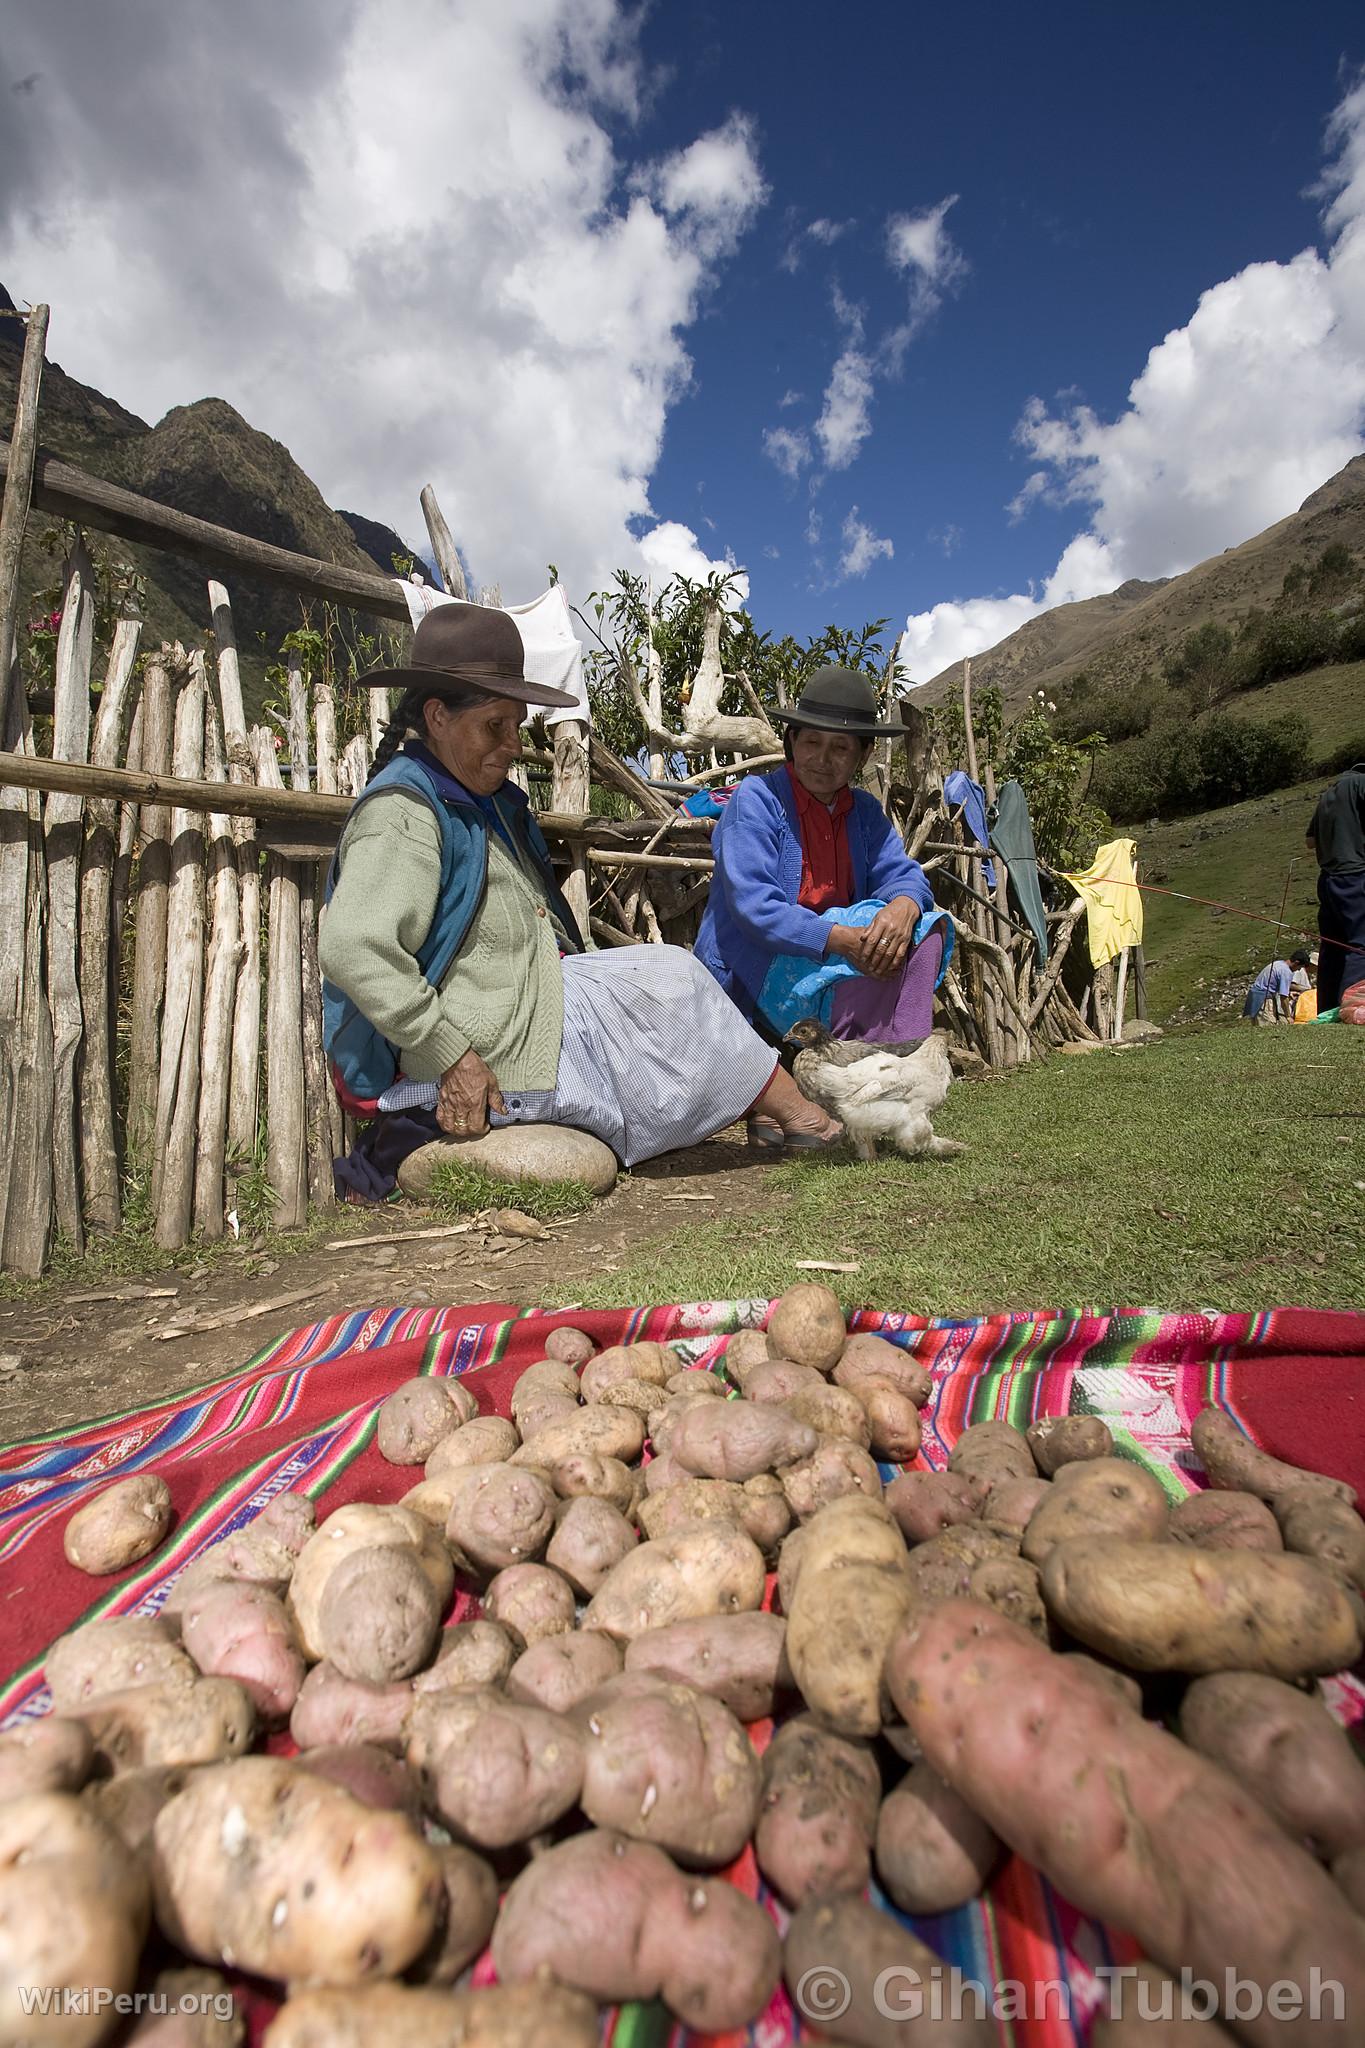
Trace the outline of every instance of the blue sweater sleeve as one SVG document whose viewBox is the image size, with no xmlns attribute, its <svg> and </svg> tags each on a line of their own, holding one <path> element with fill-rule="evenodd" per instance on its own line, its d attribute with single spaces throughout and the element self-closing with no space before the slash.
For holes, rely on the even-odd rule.
<svg viewBox="0 0 1365 2048">
<path fill-rule="evenodd" d="M 779 877 L 782 842 L 787 829 L 779 804 L 759 778 L 753 776 L 742 783 L 729 802 L 715 834 L 716 867 L 728 909 L 736 925 L 752 943 L 771 953 L 791 953 L 822 960 L 830 928 L 818 915 L 786 899 Z"/>
<path fill-rule="evenodd" d="M 898 897 L 910 897 L 924 910 L 932 908 L 934 901 L 926 875 L 919 864 L 908 856 L 898 833 L 874 799 L 870 799 L 864 814 L 866 821 L 864 828 L 868 859 L 866 894 L 889 902 Z"/>
</svg>

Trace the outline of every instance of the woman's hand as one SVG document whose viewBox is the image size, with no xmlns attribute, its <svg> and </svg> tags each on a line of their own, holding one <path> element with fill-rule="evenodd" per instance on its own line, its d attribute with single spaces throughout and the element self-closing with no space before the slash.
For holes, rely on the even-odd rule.
<svg viewBox="0 0 1365 2048">
<path fill-rule="evenodd" d="M 860 972 L 873 978 L 886 979 L 900 971 L 910 947 L 919 914 L 917 906 L 911 898 L 898 898 L 884 907 L 865 928 L 833 924 L 826 946 L 826 954 L 840 954 Z"/>
<path fill-rule="evenodd" d="M 436 1113 L 438 1125 L 453 1136 L 478 1136 L 487 1128 L 488 1111 L 504 1112 L 505 1104 L 493 1072 L 472 1048 L 444 1073 L 439 1086 Z"/>
</svg>

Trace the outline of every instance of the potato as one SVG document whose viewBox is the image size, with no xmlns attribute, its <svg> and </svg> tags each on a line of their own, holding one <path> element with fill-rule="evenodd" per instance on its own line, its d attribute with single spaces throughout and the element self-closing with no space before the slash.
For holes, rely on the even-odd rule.
<svg viewBox="0 0 1365 2048">
<path fill-rule="evenodd" d="M 805 1703 L 825 1724 L 843 1735 L 872 1737 L 885 1719 L 882 1668 L 887 1646 L 907 1612 L 912 1598 L 904 1538 L 883 1503 L 855 1495 L 831 1503 L 806 1526 L 799 1573 L 789 1612 L 786 1653 Z"/>
<path fill-rule="evenodd" d="M 867 1415 L 871 1449 L 876 1457 L 898 1463 L 908 1463 L 918 1454 L 922 1436 L 922 1424 L 918 1407 L 896 1388 L 873 1380 L 863 1380 L 852 1389 Z"/>
<path fill-rule="evenodd" d="M 764 2011 L 778 1982 L 779 1955 L 775 1930 L 763 1910 L 725 1881 L 682 1876 L 662 1850 L 615 1833 L 593 1830 L 562 1843 L 537 1856 L 509 1888 L 492 1939 L 493 1961 L 501 1984 L 514 1985 L 552 1981 L 572 1986 L 605 2003 L 661 1998 L 683 2024 L 710 2033 L 742 2028 Z"/>
<path fill-rule="evenodd" d="M 425 1464 L 440 1441 L 479 1413 L 476 1399 L 456 1378 L 433 1375 L 413 1378 L 396 1389 L 380 1404 L 376 1418 L 376 1443 L 381 1454 L 388 1462 L 402 1466 Z"/>
<path fill-rule="evenodd" d="M 1051 1483 L 1036 1475 L 1022 1478 L 1009 1476 L 984 1485 L 979 1517 L 984 1527 L 1012 1540 L 1016 1548 L 1032 1515 L 1049 1493 Z M 982 1486 L 981 1479 L 968 1475 L 955 1475 L 971 1477 L 971 1484 Z"/>
<path fill-rule="evenodd" d="M 578 1704 L 573 1717 L 585 1741 L 581 1806 L 592 1823 L 656 1844 L 690 1867 L 714 1868 L 733 1862 L 751 1833 L 758 1813 L 760 1766 L 741 1725 L 720 1701 L 646 1672 L 626 1673 Z"/>
<path fill-rule="evenodd" d="M 386 1545 L 373 1550 L 353 1552 L 341 1560 L 323 1587 L 318 1612 L 318 1631 L 325 1658 L 346 1678 L 371 1685 L 382 1685 L 409 1677 L 427 1662 L 440 1631 L 442 1603 L 414 1550 Z"/>
<path fill-rule="evenodd" d="M 593 1341 L 586 1333 L 576 1327 L 565 1325 L 557 1328 L 549 1333 L 545 1342 L 545 1353 L 548 1358 L 580 1368 L 593 1356 L 595 1348 Z"/>
<path fill-rule="evenodd" d="M 766 1328 L 770 1355 L 813 1366 L 823 1374 L 830 1374 L 839 1361 L 848 1337 L 843 1311 L 832 1289 L 821 1283 L 799 1283 L 786 1290 L 773 1307 Z"/>
<path fill-rule="evenodd" d="M 386 1546 L 413 1550 L 435 1593 L 440 1610 L 444 1611 L 453 1589 L 454 1569 L 446 1543 L 427 1522 L 407 1509 L 352 1502 L 329 1515 L 303 1549 L 290 1582 L 286 1604 L 306 1657 L 313 1663 L 327 1655 L 321 1628 L 321 1602 L 328 1578 L 344 1558 L 355 1552 Z"/>
<path fill-rule="evenodd" d="M 1216 2021 L 1181 2015 L 1182 1993 L 1181 1984 L 1144 1958 L 1105 1977 L 1102 2003 L 1092 2026 L 1089 2048 L 1234 2048 L 1234 2035 Z"/>
<path fill-rule="evenodd" d="M 1042 1569 L 1042 1589 L 1049 1613 L 1080 1642 L 1135 1670 L 1180 1670 L 1195 1675 L 1230 1669 L 1253 1670 L 1288 1679 L 1338 1671 L 1354 1662 L 1363 1644 L 1358 1611 L 1343 1587 L 1309 1559 L 1238 1551 L 1210 1552 L 1182 1546 L 1084 1538 L 1057 1546 Z"/>
<path fill-rule="evenodd" d="M 132 1990 L 149 1918 L 146 1879 L 117 1836 L 88 1805 L 69 1795 L 54 1792 L 23 1795 L 0 1807 L 0 2041 L 22 2048 L 86 2048 L 111 2033 L 116 2017 L 110 2006 L 66 2015 L 59 2007 L 49 2015 L 25 2015 L 19 1991 L 60 1993 L 104 1987 L 118 1997 Z"/>
<path fill-rule="evenodd" d="M 1286 1550 L 1313 1558 L 1358 1593 L 1365 1594 L 1365 1522 L 1352 1506 L 1317 1490 L 1302 1490 L 1277 1496 L 1274 1512 Z"/>
<path fill-rule="evenodd" d="M 1358 1848 L 1347 1852 L 1332 1863 L 1332 1877 L 1356 1912 L 1365 1917 L 1365 1849 Z"/>
<path fill-rule="evenodd" d="M 139 1473 L 113 1483 L 72 1514 L 64 1527 L 63 1548 L 68 1562 L 88 1575 L 116 1574 L 147 1556 L 162 1542 L 170 1526 L 172 1512 L 170 1492 L 166 1482 L 154 1473 Z"/>
<path fill-rule="evenodd" d="M 812 1455 L 819 1440 L 814 1429 L 774 1405 L 734 1401 L 694 1401 L 653 1428 L 654 1445 L 685 1471 L 699 1476 L 740 1482 Z"/>
<path fill-rule="evenodd" d="M 720 1700 L 739 1721 L 747 1723 L 772 1716 L 778 1697 L 795 1689 L 785 1653 L 786 1626 L 781 1618 L 765 1612 L 749 1612 L 680 1622 L 636 1636 L 626 1649 L 625 1670 L 656 1673 Z"/>
<path fill-rule="evenodd" d="M 600 1405 L 625 1408 L 639 1416 L 648 1431 L 652 1426 L 652 1420 L 660 1411 L 666 1399 L 665 1389 L 643 1381 L 628 1380 L 614 1382 L 603 1390 L 599 1398 Z"/>
<path fill-rule="evenodd" d="M 1190 1430 L 1191 1445 L 1204 1466 L 1211 1488 L 1249 1492 L 1272 1504 L 1280 1494 L 1306 1488 L 1342 1500 L 1350 1507 L 1355 1501 L 1355 1491 L 1345 1483 L 1279 1461 L 1257 1447 L 1226 1412 L 1209 1406 L 1196 1415 Z"/>
<path fill-rule="evenodd" d="M 499 1887 L 496 1872 L 484 1858 L 460 1843 L 433 1844 L 441 1866 L 445 1897 L 443 1915 L 428 1947 L 405 1972 L 409 1983 L 449 1987 L 485 1949 L 499 1910 Z"/>
<path fill-rule="evenodd" d="M 207 1583 L 201 1591 L 190 1595 L 181 1617 L 184 1646 L 203 1676 L 235 1679 L 244 1687 L 263 1726 L 274 1727 L 286 1724 L 305 1676 L 306 1665 L 282 1600 L 266 1587 L 249 1582 L 225 1580 Z"/>
<path fill-rule="evenodd" d="M 789 1617 L 799 1575 L 809 1522 L 794 1529 L 783 1542 L 778 1561 L 778 1598 L 781 1612 Z"/>
<path fill-rule="evenodd" d="M 390 1748 L 403 1748 L 413 1703 L 413 1687 L 405 1681 L 376 1687 L 347 1679 L 326 1661 L 311 1668 L 302 1686 L 290 1718 L 290 1735 L 301 1750 L 337 1744 L 371 1743 Z"/>
<path fill-rule="evenodd" d="M 1241 1549 L 1270 1553 L 1280 1552 L 1285 1546 L 1271 1509 L 1254 1494 L 1207 1490 L 1187 1496 L 1170 1511 L 1168 1531 L 1171 1540 L 1209 1550 Z"/>
<path fill-rule="evenodd" d="M 541 1554 L 552 1529 L 555 1497 L 547 1482 L 532 1472 L 521 1470 L 510 1464 L 474 1466 L 452 1476 L 452 1508 L 447 1524 L 447 1538 L 472 1568 L 489 1576 L 511 1564 L 533 1560 Z"/>
<path fill-rule="evenodd" d="M 754 1329 L 742 1329 L 729 1338 L 722 1359 L 723 1370 L 735 1385 L 743 1389 L 750 1371 L 775 1355 L 770 1348 L 766 1332 Z"/>
<path fill-rule="evenodd" d="M 902 1911 L 918 1915 L 950 1912 L 980 1895 L 1001 1855 L 1001 1842 L 991 1829 L 926 1762 L 915 1763 L 883 1803 L 876 1824 L 876 1864 L 882 1888 Z"/>
<path fill-rule="evenodd" d="M 420 1826 L 422 1813 L 419 1787 L 404 1763 L 388 1750 L 371 1743 L 325 1745 L 301 1752 L 295 1760 L 297 1767 L 338 1785 L 366 1807 L 403 1813 Z"/>
<path fill-rule="evenodd" d="M 983 1559 L 971 1572 L 966 1596 L 989 1606 L 1024 1626 L 1045 1642 L 1049 1636 L 1048 1619 L 1037 1568 L 1019 1556 Z"/>
<path fill-rule="evenodd" d="M 917 1604 L 969 1596 L 974 1573 L 986 1563 L 1012 1557 L 1008 1540 L 978 1523 L 957 1524 L 914 1548 L 905 1567 Z"/>
<path fill-rule="evenodd" d="M 561 1502 L 556 1513 L 554 1529 L 546 1550 L 546 1562 L 585 1598 L 594 1595 L 611 1569 L 638 1544 L 637 1532 L 619 1510 L 606 1501 L 586 1495 Z M 573 1602 L 570 1598 L 568 1627 L 573 1627 Z"/>
<path fill-rule="evenodd" d="M 485 1590 L 482 1603 L 485 1617 L 505 1629 L 518 1651 L 544 1638 L 574 1630 L 575 1602 L 573 1589 L 565 1577 L 547 1565 L 526 1564 L 510 1566 L 495 1575 Z"/>
<path fill-rule="evenodd" d="M 51 1714 L 39 1719 L 22 1722 L 0 1736 L 0 1803 L 29 1794 L 78 1791 L 89 1776 L 94 1760 L 94 1746 L 88 1727 L 79 1720 Z"/>
<path fill-rule="evenodd" d="M 832 1376 L 835 1383 L 855 1390 L 863 1384 L 885 1384 L 894 1388 L 920 1409 L 929 1402 L 933 1388 L 932 1374 L 922 1363 L 901 1347 L 873 1333 L 860 1332 L 849 1336 Z"/>
<path fill-rule="evenodd" d="M 637 1512 L 640 1529 L 647 1540 L 654 1540 L 694 1521 L 721 1520 L 742 1527 L 745 1509 L 745 1491 L 737 1482 L 703 1479 L 688 1474 L 657 1490 L 647 1491 L 639 1504 Z M 663 1461 L 654 1459 L 649 1469 Z"/>
<path fill-rule="evenodd" d="M 552 1712 L 566 1713 L 622 1670 L 622 1654 L 617 1642 L 600 1631 L 575 1631 L 569 1634 L 544 1638 L 527 1649 L 515 1662 L 505 1684 L 508 1698 L 520 1704 L 536 1705 Z"/>
<path fill-rule="evenodd" d="M 603 1499 L 624 1514 L 629 1514 L 637 1497 L 636 1479 L 629 1467 L 616 1457 L 605 1457 L 593 1452 L 578 1452 L 556 1459 L 548 1468 L 548 1476 L 557 1496 L 568 1499 L 586 1496 Z"/>
<path fill-rule="evenodd" d="M 673 1357 L 662 1345 L 651 1341 L 610 1347 L 598 1353 L 585 1364 L 579 1378 L 579 1391 L 584 1402 L 593 1403 L 600 1401 L 608 1387 L 626 1382 L 646 1383 L 661 1390 L 674 1369 Z"/>
<path fill-rule="evenodd" d="M 884 1498 L 908 1543 L 913 1544 L 925 1541 L 947 1528 L 976 1518 L 982 1495 L 980 1486 L 965 1475 L 946 1472 L 912 1471 L 902 1473 L 886 1487 Z"/>
<path fill-rule="evenodd" d="M 741 1489 L 740 1525 L 759 1547 L 770 1562 L 776 1557 L 780 1544 L 792 1526 L 793 1515 L 780 1479 L 776 1475 L 760 1474 L 744 1483 Z"/>
<path fill-rule="evenodd" d="M 695 1395 L 724 1398 L 728 1392 L 725 1382 L 715 1373 L 703 1367 L 688 1367 L 671 1373 L 664 1385 L 668 1395 L 685 1397 Z"/>
<path fill-rule="evenodd" d="M 133 2024 L 130 2032 L 119 2036 L 120 2048 L 241 2048 L 246 2038 L 246 2018 L 237 2009 L 236 2000 L 227 1976 L 199 1966 L 159 1970 L 151 1984 L 151 2005 Z"/>
<path fill-rule="evenodd" d="M 760 1872 L 788 1906 L 795 1907 L 814 1894 L 864 1890 L 868 1882 L 881 1793 L 880 1773 L 869 1748 L 820 1727 L 809 1715 L 798 1715 L 777 1730 L 763 1757 L 761 1810 L 755 1837 L 755 1852 Z"/>
<path fill-rule="evenodd" d="M 644 1422 L 632 1410 L 595 1405 L 578 1408 L 573 1414 L 538 1430 L 532 1442 L 525 1442 L 508 1462 L 514 1466 L 539 1466 L 550 1472 L 562 1461 L 585 1453 L 629 1463 L 640 1456 L 646 1432 Z"/>
<path fill-rule="evenodd" d="M 135 1768 L 88 1784 L 81 1799 L 118 1837 L 134 1856 L 142 1858 L 150 1878 L 150 1851 L 155 1822 L 162 1808 L 186 1786 L 196 1766 L 180 1765 Z"/>
<path fill-rule="evenodd" d="M 572 1720 L 513 1702 L 493 1690 L 468 1689 L 416 1696 L 406 1757 L 422 1788 L 424 1798 L 460 1838 L 481 1849 L 501 1849 L 551 1826 L 578 1801 L 584 1766 L 582 1736 Z"/>
<path fill-rule="evenodd" d="M 996 2022 L 981 2015 L 958 1970 L 943 1965 L 933 1951 L 889 1915 L 852 1894 L 809 1898 L 792 1917 L 783 1947 L 783 1974 L 797 2007 L 824 2027 L 837 2025 L 839 2040 L 858 2048 L 912 2048 L 916 2036 L 934 2048 L 997 2048 Z M 918 2000 L 931 2012 L 929 1998 L 942 1997 L 945 2016 L 917 2024 L 912 2017 Z M 832 2005 L 820 2002 L 831 1994 L 838 2002 Z"/>
<path fill-rule="evenodd" d="M 1156 1542 L 1166 1535 L 1168 1512 L 1166 1496 L 1159 1482 L 1143 1469 L 1127 1460 L 1100 1458 L 1060 1466 L 1057 1479 L 1028 1522 L 1021 1543 L 1022 1556 L 1041 1567 L 1055 1546 L 1073 1539 L 1114 1538 L 1138 1542 Z"/>
<path fill-rule="evenodd" d="M 526 1445 L 553 1426 L 571 1422 L 582 1413 L 578 1399 L 547 1388 L 528 1391 L 515 1410 L 515 1421 L 521 1445 Z"/>
<path fill-rule="evenodd" d="M 1062 1653 L 1068 1670 L 1080 1674 L 1101 1686 L 1110 1696 L 1131 1707 L 1139 1714 L 1143 1712 L 1144 1700 L 1141 1683 L 1130 1673 L 1103 1659 L 1093 1657 L 1082 1651 L 1067 1650 Z"/>
<path fill-rule="evenodd" d="M 526 2041 L 542 2040 L 556 2048 L 597 2048 L 599 2034 L 596 2008 L 581 1995 L 546 1982 L 527 1987 L 489 1986 L 458 1991 L 379 1982 L 352 1993 L 317 1989 L 291 1995 L 264 2035 L 264 2048 L 519 2048 Z"/>
<path fill-rule="evenodd" d="M 298 1557 L 314 1531 L 315 1509 L 308 1497 L 293 1491 L 283 1491 L 268 1500 L 247 1526 L 229 1531 L 198 1553 L 174 1580 L 160 1611 L 167 1618 L 179 1613 L 190 1596 L 209 1583 L 227 1580 L 258 1584 L 282 1596 L 290 1582 Z"/>
<path fill-rule="evenodd" d="M 1102 1419 L 1093 1415 L 1079 1413 L 1038 1417 L 1025 1434 L 1040 1475 L 1050 1480 L 1064 1465 L 1114 1456 L 1114 1443 L 1112 1433 Z"/>
<path fill-rule="evenodd" d="M 412 1684 L 415 1693 L 447 1690 L 464 1685 L 499 1688 L 504 1684 L 518 1655 L 518 1647 L 508 1629 L 495 1619 L 484 1617 L 446 1627 L 438 1641 L 435 1659 L 428 1669 L 417 1674 Z"/>
<path fill-rule="evenodd" d="M 126 1690 L 139 1685 L 193 1685 L 198 1675 L 193 1662 L 160 1617 L 113 1617 L 84 1624 L 59 1637 L 47 1653 L 43 1672 L 58 1714 L 80 1707 L 105 1692 Z"/>
<path fill-rule="evenodd" d="M 420 1517 L 438 1535 L 443 1537 L 453 1498 L 449 1483 L 425 1478 L 400 1495 L 396 1505 Z"/>
<path fill-rule="evenodd" d="M 816 1388 L 799 1388 L 782 1403 L 783 1411 L 816 1431 L 819 1437 L 833 1437 L 850 1442 L 865 1450 L 870 1446 L 871 1434 L 868 1411 L 854 1392 L 822 1380 Z M 917 1411 L 911 1410 L 915 1451 L 919 1443 Z"/>
<path fill-rule="evenodd" d="M 869 1453 L 858 1445 L 838 1438 L 821 1440 L 812 1455 L 783 1468 L 779 1476 L 791 1512 L 805 1522 L 833 1502 L 848 1495 L 881 1500 L 882 1489 L 881 1474 Z"/>
<path fill-rule="evenodd" d="M 886 1661 L 889 1690 L 933 1766 L 1016 1853 L 1035 1865 L 1074 1907 L 1132 1935 L 1143 1950 L 1163 1966 L 1223 1984 L 1228 1970 L 1260 1987 L 1260 2018 L 1238 2023 L 1252 2048 L 1273 2048 L 1288 2037 L 1266 1994 L 1272 1982 L 1292 1984 L 1308 1999 L 1311 1970 L 1342 1985 L 1345 2014 L 1365 2007 L 1365 1952 L 1359 1922 L 1324 1871 L 1226 1774 L 1141 1717 L 1014 1625 L 970 1602 L 953 1602 L 919 1614 L 897 1638 Z M 1284 1561 L 1231 1553 L 1217 1557 L 1164 1544 L 1150 1555 L 1185 1565 L 1274 1569 Z M 1045 1579 L 1068 1554 L 1063 1548 L 1048 1562 Z"/>
<path fill-rule="evenodd" d="M 600 1629 L 626 1642 L 648 1629 L 707 1615 L 750 1611 L 761 1607 L 765 1583 L 763 1556 L 751 1539 L 725 1522 L 710 1521 L 684 1527 L 671 1536 L 642 1543 L 612 1568 L 589 1604 L 581 1624 L 588 1629 Z"/>
<path fill-rule="evenodd" d="M 750 1401 L 763 1402 L 785 1401 L 793 1394 L 806 1387 L 822 1387 L 828 1384 L 826 1378 L 813 1367 L 784 1359 L 767 1359 L 750 1370 L 745 1376 L 743 1398 Z"/>
<path fill-rule="evenodd" d="M 154 1837 L 154 1891 L 158 1923 L 169 1939 L 190 1956 L 294 1984 L 357 1985 L 402 1971 L 426 1949 L 437 1924 L 444 1891 L 439 1860 L 403 1815 L 367 1808 L 340 1787 L 272 1757 L 248 1757 L 198 1773 L 158 1817 Z"/>
<path fill-rule="evenodd" d="M 1272 1677 L 1247 1671 L 1229 1671 L 1197 1678 L 1185 1691 L 1179 1710 L 1178 1732 L 1189 1746 L 1222 1766 L 1259 1799 L 1290 1834 L 1306 1843 L 1326 1863 L 1353 1849 L 1365 1848 L 1365 1773 L 1345 1733 L 1322 1702 Z"/>
<path fill-rule="evenodd" d="M 253 1741 L 256 1715 L 246 1688 L 232 1679 L 200 1678 L 192 1685 L 139 1686 L 125 1691 L 98 1695 L 76 1711 L 91 1731 L 97 1763 L 110 1772 L 155 1765 L 203 1764 L 242 1755 Z"/>
<path fill-rule="evenodd" d="M 428 1481 L 447 1486 L 455 1473 L 473 1465 L 506 1462 L 519 1447 L 520 1437 L 512 1422 L 497 1415 L 478 1415 L 454 1430 L 439 1441 L 426 1461 L 425 1476 Z"/>
<path fill-rule="evenodd" d="M 948 1470 L 973 1475 L 990 1482 L 1013 1478 L 1036 1478 L 1037 1468 L 1032 1451 L 1024 1435 L 1008 1423 L 992 1419 L 970 1425 L 958 1438 L 949 1457 Z"/>
<path fill-rule="evenodd" d="M 575 1404 L 580 1400 L 579 1375 L 572 1365 L 565 1361 L 546 1357 L 526 1368 L 518 1378 L 512 1391 L 510 1402 L 513 1419 L 518 1421 L 523 1408 L 539 1403 L 546 1395 L 557 1395 Z"/>
</svg>

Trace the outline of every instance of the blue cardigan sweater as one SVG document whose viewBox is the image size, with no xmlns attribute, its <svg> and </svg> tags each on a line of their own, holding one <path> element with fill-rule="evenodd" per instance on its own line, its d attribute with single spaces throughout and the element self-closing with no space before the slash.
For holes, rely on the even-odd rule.
<svg viewBox="0 0 1365 2048">
<path fill-rule="evenodd" d="M 824 957 L 830 924 L 797 902 L 801 882 L 802 848 L 796 801 L 786 766 L 744 780 L 730 799 L 714 829 L 712 843 L 715 867 L 710 896 L 693 951 L 745 1014 L 751 1017 L 769 967 L 778 954 L 793 954 L 817 960 Z M 923 909 L 932 908 L 933 898 L 922 868 L 906 854 L 899 836 L 873 796 L 856 788 L 846 823 L 856 901 L 871 897 L 886 901 L 909 896 Z"/>
</svg>

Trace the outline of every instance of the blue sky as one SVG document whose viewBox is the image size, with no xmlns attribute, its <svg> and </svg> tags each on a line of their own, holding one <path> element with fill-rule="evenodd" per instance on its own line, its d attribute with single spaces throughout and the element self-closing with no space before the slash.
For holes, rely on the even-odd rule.
<svg viewBox="0 0 1365 2048">
<path fill-rule="evenodd" d="M 579 0 L 236 0 L 228 39 L 217 0 L 182 0 L 173 10 L 14 0 L 0 27 L 0 277 L 16 297 L 51 301 L 53 357 L 146 416 L 216 394 L 288 445 L 329 499 L 421 537 L 418 490 L 432 482 L 477 581 L 498 581 L 508 602 L 533 597 L 553 560 L 578 601 L 620 565 L 663 577 L 732 560 L 746 569 L 755 617 L 777 634 L 888 616 L 914 680 L 993 642 L 1044 606 L 1182 568 L 1265 527 L 1361 449 L 1365 387 L 1365 15 L 1338 0 L 1297 8 L 1207 0 L 1146 6 L 654 4 Z"/>
</svg>

